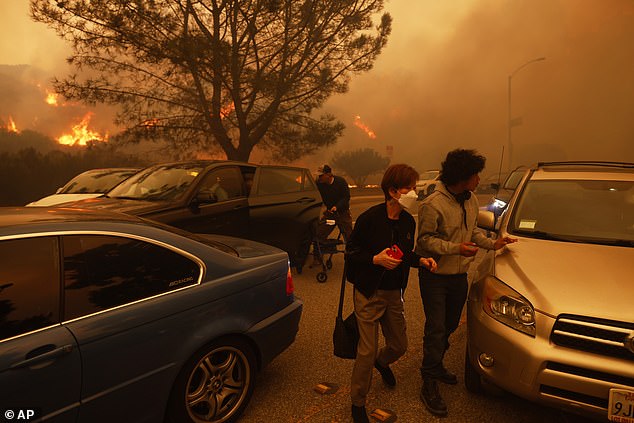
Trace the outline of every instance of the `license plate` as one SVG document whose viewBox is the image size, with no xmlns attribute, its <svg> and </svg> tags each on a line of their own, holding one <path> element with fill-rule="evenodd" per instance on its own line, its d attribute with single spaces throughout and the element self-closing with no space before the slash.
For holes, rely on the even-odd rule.
<svg viewBox="0 0 634 423">
<path fill-rule="evenodd" d="M 619 389 L 610 389 L 608 409 L 608 419 L 611 421 L 621 423 L 634 423 L 634 391 Z"/>
</svg>

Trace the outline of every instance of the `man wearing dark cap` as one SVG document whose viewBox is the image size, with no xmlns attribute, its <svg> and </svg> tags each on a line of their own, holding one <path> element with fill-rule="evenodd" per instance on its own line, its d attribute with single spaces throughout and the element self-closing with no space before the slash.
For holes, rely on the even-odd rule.
<svg viewBox="0 0 634 423">
<path fill-rule="evenodd" d="M 324 165 L 318 169 L 317 186 L 321 194 L 326 209 L 317 227 L 317 238 L 319 243 L 323 244 L 334 229 L 335 225 L 338 227 L 346 242 L 352 232 L 352 219 L 350 211 L 350 190 L 347 182 L 342 176 L 333 175 L 330 165 Z M 314 261 L 312 265 L 321 264 L 321 259 L 315 247 L 313 250 L 314 257 Z M 333 220 L 335 224 L 327 224 L 332 222 Z"/>
</svg>

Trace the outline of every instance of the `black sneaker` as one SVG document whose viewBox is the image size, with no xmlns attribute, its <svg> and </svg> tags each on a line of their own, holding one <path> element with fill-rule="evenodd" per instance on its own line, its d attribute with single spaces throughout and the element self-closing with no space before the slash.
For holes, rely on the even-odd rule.
<svg viewBox="0 0 634 423">
<path fill-rule="evenodd" d="M 435 379 L 427 378 L 423 380 L 423 385 L 420 393 L 420 397 L 428 410 L 433 414 L 440 417 L 447 416 L 447 407 L 440 394 L 437 382 Z"/>
<path fill-rule="evenodd" d="M 374 367 L 378 370 L 381 375 L 382 379 L 387 386 L 394 387 L 396 384 L 396 380 L 394 375 L 391 369 L 386 365 L 387 366 L 382 366 L 377 360 L 374 364 Z"/>
<path fill-rule="evenodd" d="M 352 414 L 353 422 L 356 423 L 369 423 L 369 421 L 365 407 L 366 406 L 358 406 L 352 405 Z"/>
<path fill-rule="evenodd" d="M 440 382 L 447 384 L 454 385 L 458 384 L 457 376 L 454 374 L 445 369 L 443 369 L 444 371 L 445 372 L 441 375 L 434 378 Z"/>
</svg>

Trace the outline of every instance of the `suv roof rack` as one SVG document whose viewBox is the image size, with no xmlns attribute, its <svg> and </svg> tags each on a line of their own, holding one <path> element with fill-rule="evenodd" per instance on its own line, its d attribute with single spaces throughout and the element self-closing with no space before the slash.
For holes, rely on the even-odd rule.
<svg viewBox="0 0 634 423">
<path fill-rule="evenodd" d="M 622 162 L 600 161 L 560 161 L 556 162 L 538 162 L 537 165 L 538 167 L 559 166 L 594 166 L 603 167 L 626 168 L 634 168 L 634 163 Z"/>
</svg>

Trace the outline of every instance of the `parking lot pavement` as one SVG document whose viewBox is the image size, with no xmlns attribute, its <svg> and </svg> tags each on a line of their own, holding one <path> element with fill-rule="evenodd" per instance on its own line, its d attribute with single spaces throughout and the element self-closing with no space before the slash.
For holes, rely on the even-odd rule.
<svg viewBox="0 0 634 423">
<path fill-rule="evenodd" d="M 315 276 L 320 269 L 305 269 L 301 275 L 293 274 L 297 295 L 304 299 L 304 312 L 296 341 L 289 349 L 278 357 L 259 374 L 254 395 L 240 422 L 246 423 L 297 422 L 323 423 L 328 422 L 350 422 L 349 382 L 353 361 L 336 358 L 332 353 L 332 334 L 338 302 L 343 255 L 338 253 L 332 257 L 333 266 L 325 283 L 317 283 Z M 463 322 L 450 341 L 452 345 L 446 356 L 446 366 L 460 378 L 457 386 L 440 386 L 449 410 L 449 416 L 442 422 L 525 422 L 556 423 L 566 422 L 565 417 L 558 412 L 494 390 L 484 397 L 468 393 L 463 384 L 463 366 L 466 326 Z M 369 410 L 378 407 L 396 412 L 399 422 L 442 421 L 428 413 L 419 399 L 421 382 L 418 370 L 421 358 L 424 318 L 419 292 L 417 275 L 414 270 L 410 275 L 408 288 L 404 295 L 409 344 L 406 355 L 392 366 L 398 382 L 396 388 L 388 388 L 383 384 L 379 375 L 375 372 L 367 406 Z M 314 387 L 324 381 L 339 386 L 334 394 L 322 395 L 314 391 Z M 348 283 L 345 314 L 352 310 L 350 285 Z M 568 421 L 581 421 L 577 418 Z"/>
</svg>

